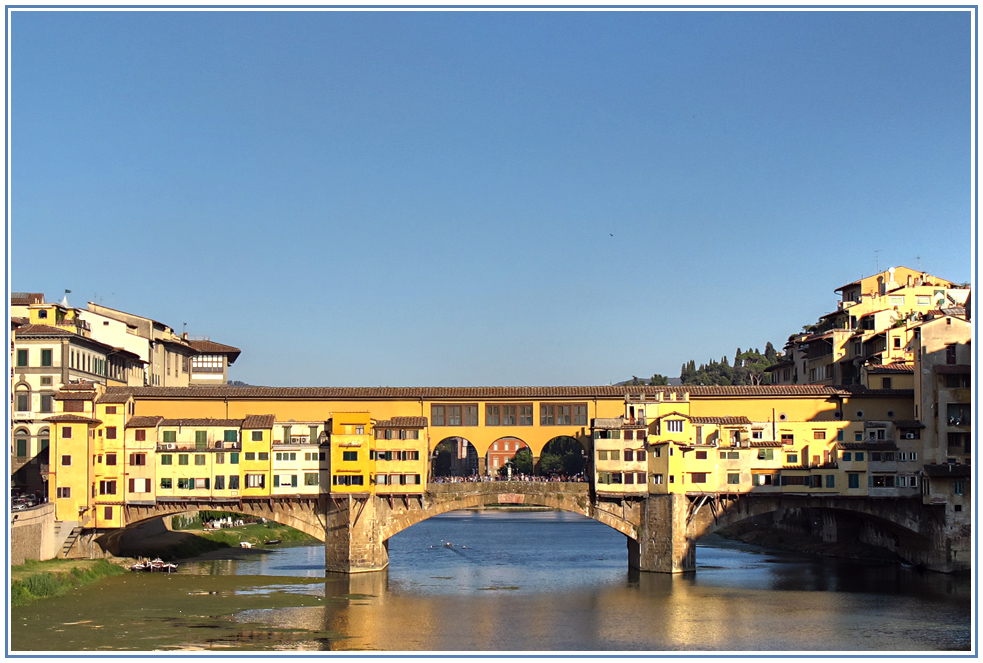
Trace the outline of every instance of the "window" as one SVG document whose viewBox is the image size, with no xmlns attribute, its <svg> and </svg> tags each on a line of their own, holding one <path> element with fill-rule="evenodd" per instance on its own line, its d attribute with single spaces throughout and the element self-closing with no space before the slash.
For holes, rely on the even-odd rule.
<svg viewBox="0 0 983 663">
<path fill-rule="evenodd" d="M 225 460 L 225 456 L 224 452 L 218 452 L 214 454 L 214 464 L 224 464 Z"/>
<path fill-rule="evenodd" d="M 971 422 L 971 409 L 970 404 L 962 403 L 949 403 L 947 406 L 947 422 L 949 426 L 969 426 Z"/>
<path fill-rule="evenodd" d="M 52 349 L 41 349 L 41 367 L 52 367 Z"/>
<path fill-rule="evenodd" d="M 343 461 L 358 461 L 358 451 L 343 451 Z"/>
<path fill-rule="evenodd" d="M 188 490 L 192 488 L 192 479 L 186 478 L 178 478 L 178 482 L 177 487 L 181 490 Z"/>
<path fill-rule="evenodd" d="M 727 483 L 733 485 L 740 484 L 740 473 L 727 473 Z"/>
<path fill-rule="evenodd" d="M 244 455 L 244 460 L 248 461 L 252 461 L 255 460 L 255 452 L 245 452 Z"/>
<path fill-rule="evenodd" d="M 964 485 L 962 479 L 957 479 L 953 481 L 953 494 L 959 496 L 964 495 Z"/>
<path fill-rule="evenodd" d="M 187 454 L 179 454 L 178 457 L 178 464 L 181 465 L 188 465 L 189 463 L 189 455 Z"/>
<path fill-rule="evenodd" d="M 633 462 L 634 460 L 634 454 L 633 450 L 629 449 L 625 449 L 624 452 L 624 460 L 627 462 Z"/>
<path fill-rule="evenodd" d="M 83 401 L 79 400 L 69 400 L 67 401 L 63 401 L 63 405 L 62 408 L 64 412 L 84 412 L 84 405 Z"/>
<path fill-rule="evenodd" d="M 691 483 L 698 484 L 707 483 L 707 473 L 693 472 L 695 473 L 691 473 Z"/>
<path fill-rule="evenodd" d="M 835 488 L 835 475 L 831 474 L 827 474 L 825 480 L 825 488 Z"/>
<path fill-rule="evenodd" d="M 113 507 L 111 506 L 107 506 L 105 507 L 104 508 L 104 519 L 111 520 L 113 517 Z"/>
<path fill-rule="evenodd" d="M 946 346 L 946 364 L 955 365 L 957 360 L 956 353 L 956 347 L 953 343 Z"/>
<path fill-rule="evenodd" d="M 319 482 L 319 477 L 318 473 L 304 473 L 304 486 L 317 486 Z"/>
<path fill-rule="evenodd" d="M 176 431 L 172 430 L 168 431 L 166 429 L 163 433 L 163 442 L 168 443 L 176 443 Z"/>
<path fill-rule="evenodd" d="M 195 454 L 194 459 L 194 464 L 197 466 L 204 466 L 206 463 L 206 458 L 204 454 Z"/>
<path fill-rule="evenodd" d="M 608 451 L 606 450 L 598 450 L 597 452 L 598 456 L 598 460 L 608 460 Z"/>
<path fill-rule="evenodd" d="M 877 488 L 890 488 L 894 487 L 894 481 L 895 477 L 892 475 L 874 475 L 870 477 L 870 486 Z"/>
<path fill-rule="evenodd" d="M 819 440 L 825 440 L 826 438 L 826 431 L 824 430 L 815 430 L 813 431 L 814 435 L 814 439 Z"/>
<path fill-rule="evenodd" d="M 106 465 L 110 465 L 115 466 L 117 463 L 117 453 L 106 453 Z"/>
<path fill-rule="evenodd" d="M 852 459 L 852 452 L 846 451 L 845 451 L 841 453 L 841 457 L 843 461 L 851 461 Z"/>
<path fill-rule="evenodd" d="M 774 460 L 774 449 L 770 448 L 758 449 L 758 456 L 757 456 L 759 460 Z"/>
<path fill-rule="evenodd" d="M 30 392 L 26 390 L 21 389 L 16 392 L 16 410 L 20 412 L 26 412 L 31 410 L 30 401 L 31 403 Z"/>
<path fill-rule="evenodd" d="M 146 453 L 133 453 L 129 455 L 129 464 L 132 466 L 146 466 Z"/>
<path fill-rule="evenodd" d="M 135 431 L 135 440 L 141 442 L 146 440 L 146 430 L 140 429 Z"/>
<path fill-rule="evenodd" d="M 257 460 L 262 461 L 268 461 L 269 459 L 269 452 L 257 452 Z"/>
<path fill-rule="evenodd" d="M 892 387 L 892 378 L 886 377 L 885 377 L 881 379 L 882 387 L 882 389 L 891 389 Z"/>
<path fill-rule="evenodd" d="M 840 430 L 837 430 L 836 440 L 840 442 L 844 441 L 844 433 L 843 429 L 838 429 Z"/>
<path fill-rule="evenodd" d="M 239 490 L 240 477 L 237 475 L 230 475 L 228 478 L 228 486 L 229 490 Z"/>
<path fill-rule="evenodd" d="M 798 454 L 786 454 L 786 464 L 797 464 L 798 462 Z"/>
<path fill-rule="evenodd" d="M 61 458 L 61 465 L 64 466 L 71 466 L 72 462 L 71 461 L 71 456 L 69 455 L 62 455 Z"/>
<path fill-rule="evenodd" d="M 195 433 L 195 450 L 202 450 L 206 449 L 207 445 L 208 435 L 207 431 L 203 430 L 196 430 Z"/>
<path fill-rule="evenodd" d="M 265 488 L 265 475 L 261 474 L 246 474 L 246 488 Z"/>
<path fill-rule="evenodd" d="M 99 482 L 99 495 L 116 495 L 116 480 L 105 480 Z"/>
<path fill-rule="evenodd" d="M 58 487 L 56 490 L 56 497 L 66 499 L 71 498 L 71 487 Z"/>
<path fill-rule="evenodd" d="M 113 426 L 109 427 L 106 427 L 105 432 L 106 439 L 117 439 L 117 428 Z"/>
<path fill-rule="evenodd" d="M 636 461 L 641 462 L 645 462 L 646 460 L 646 452 L 643 450 L 637 450 L 636 453 Z"/>
<path fill-rule="evenodd" d="M 651 483 L 655 485 L 659 485 L 663 484 L 663 474 L 653 474 Z"/>
<path fill-rule="evenodd" d="M 706 450 L 699 450 L 695 452 L 695 458 L 698 459 L 707 459 L 708 455 Z"/>
<path fill-rule="evenodd" d="M 263 432 L 260 430 L 252 430 L 251 433 L 251 441 L 263 441 Z"/>
<path fill-rule="evenodd" d="M 28 367 L 28 349 L 17 349 L 17 367 Z"/>
<path fill-rule="evenodd" d="M 864 461 L 864 452 L 858 451 L 855 454 L 855 460 L 858 461 Z"/>
<path fill-rule="evenodd" d="M 683 433 L 683 420 L 666 420 L 666 428 L 667 432 L 676 433 Z"/>
<path fill-rule="evenodd" d="M 238 442 L 238 435 L 236 430 L 224 430 L 223 441 L 228 442 Z"/>
<path fill-rule="evenodd" d="M 229 460 L 230 464 L 239 464 L 239 453 L 237 452 L 233 452 L 229 454 Z"/>
<path fill-rule="evenodd" d="M 587 425 L 587 405 L 584 403 L 566 404 L 555 404 L 543 403 L 540 407 L 540 425 Z"/>
<path fill-rule="evenodd" d="M 162 454 L 160 457 L 160 465 L 173 465 L 173 456 L 170 454 Z"/>
<path fill-rule="evenodd" d="M 360 475 L 336 475 L 332 477 L 332 485 L 363 485 L 365 479 Z"/>
<path fill-rule="evenodd" d="M 40 386 L 53 386 L 53 378 L 50 376 L 42 376 L 40 379 Z"/>
<path fill-rule="evenodd" d="M 20 458 L 25 458 L 28 454 L 28 439 L 25 437 L 18 437 L 15 442 L 16 450 L 16 456 Z M 27 431 L 20 431 L 17 435 L 27 435 Z"/>
<path fill-rule="evenodd" d="M 160 488 L 167 490 L 172 489 L 173 486 L 171 478 L 161 478 L 160 483 Z"/>
<path fill-rule="evenodd" d="M 890 305 L 904 305 L 904 296 L 902 295 L 889 296 L 889 301 Z"/>
<path fill-rule="evenodd" d="M 214 480 L 214 490 L 225 490 L 225 476 L 221 475 L 217 475 Z"/>
<path fill-rule="evenodd" d="M 49 394 L 41 394 L 41 413 L 49 413 L 53 412 L 53 396 Z"/>
<path fill-rule="evenodd" d="M 761 430 L 752 430 L 752 440 L 762 440 L 763 438 L 763 431 Z"/>
<path fill-rule="evenodd" d="M 782 444 L 794 444 L 794 435 L 790 433 L 782 433 L 780 437 Z"/>
<path fill-rule="evenodd" d="M 859 474 L 855 473 L 848 473 L 848 487 L 852 489 L 859 488 Z"/>
</svg>

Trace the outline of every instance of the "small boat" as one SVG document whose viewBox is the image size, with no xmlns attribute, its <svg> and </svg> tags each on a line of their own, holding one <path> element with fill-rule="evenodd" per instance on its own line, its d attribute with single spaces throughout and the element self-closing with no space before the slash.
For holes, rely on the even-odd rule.
<svg viewBox="0 0 983 663">
<path fill-rule="evenodd" d="M 275 540 L 269 540 L 264 542 L 266 546 L 267 545 L 276 545 L 281 543 L 282 541 L 278 539 L 273 539 Z"/>
<path fill-rule="evenodd" d="M 446 542 L 445 545 L 445 547 L 452 547 L 452 546 L 451 542 Z"/>
<path fill-rule="evenodd" d="M 172 571 L 176 571 L 178 567 L 177 564 L 165 562 L 159 558 L 156 558 L 152 560 L 144 560 L 135 564 L 130 567 L 130 570 L 135 571 L 164 572 L 170 573 Z"/>
</svg>

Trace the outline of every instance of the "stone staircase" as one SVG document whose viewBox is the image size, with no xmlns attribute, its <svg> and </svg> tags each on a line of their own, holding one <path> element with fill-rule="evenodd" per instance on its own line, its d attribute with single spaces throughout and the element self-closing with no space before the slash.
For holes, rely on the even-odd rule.
<svg viewBox="0 0 983 663">
<path fill-rule="evenodd" d="M 68 558 L 70 552 L 81 532 L 82 528 L 77 521 L 58 521 L 55 525 L 55 541 L 61 544 L 59 552 L 57 556 L 60 558 Z"/>
</svg>

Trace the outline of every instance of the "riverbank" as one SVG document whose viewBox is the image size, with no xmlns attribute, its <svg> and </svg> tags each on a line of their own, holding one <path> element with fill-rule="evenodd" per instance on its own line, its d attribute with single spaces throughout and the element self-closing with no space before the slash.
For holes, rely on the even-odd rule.
<svg viewBox="0 0 983 663">
<path fill-rule="evenodd" d="M 290 527 L 268 523 L 257 523 L 231 528 L 225 528 L 216 530 L 199 528 L 179 530 L 166 529 L 140 538 L 130 539 L 121 544 L 120 554 L 129 557 L 157 557 L 170 561 L 196 558 L 218 551 L 226 551 L 233 549 L 247 551 L 258 551 L 275 547 L 280 544 L 267 544 L 266 541 L 277 541 L 283 543 L 302 543 L 317 542 L 314 538 Z M 250 548 L 243 548 L 242 543 L 248 544 Z"/>
<path fill-rule="evenodd" d="M 11 606 L 21 606 L 42 599 L 62 595 L 71 590 L 97 581 L 103 578 L 125 574 L 127 570 L 125 566 L 130 560 L 115 558 L 92 560 L 74 560 L 56 559 L 44 561 L 30 560 L 21 565 L 10 567 L 11 587 Z"/>
</svg>

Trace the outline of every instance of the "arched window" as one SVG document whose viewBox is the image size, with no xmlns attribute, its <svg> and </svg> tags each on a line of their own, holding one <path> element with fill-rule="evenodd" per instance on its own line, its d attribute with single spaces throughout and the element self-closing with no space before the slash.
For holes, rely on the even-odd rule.
<svg viewBox="0 0 983 663">
<path fill-rule="evenodd" d="M 17 387 L 15 391 L 16 405 L 16 411 L 21 412 L 27 412 L 31 411 L 31 395 L 30 390 L 25 384 Z"/>
<path fill-rule="evenodd" d="M 50 442 L 50 434 L 48 428 L 43 428 L 38 432 L 39 445 L 38 447 L 39 453 L 44 450 L 48 449 Z"/>
<path fill-rule="evenodd" d="M 15 431 L 14 438 L 14 454 L 18 459 L 28 458 L 30 433 L 27 429 L 22 428 Z"/>
</svg>

